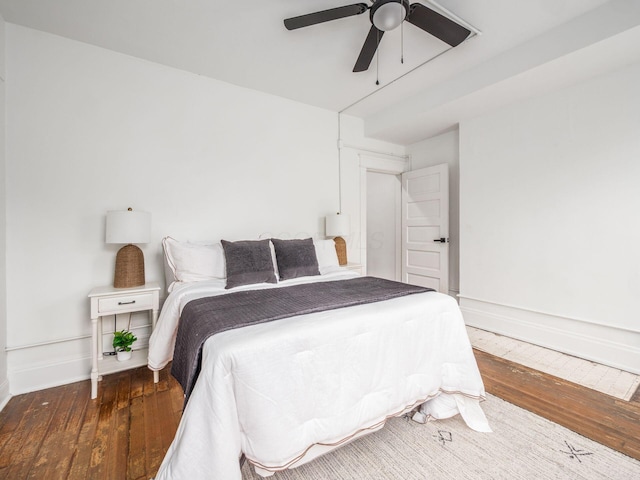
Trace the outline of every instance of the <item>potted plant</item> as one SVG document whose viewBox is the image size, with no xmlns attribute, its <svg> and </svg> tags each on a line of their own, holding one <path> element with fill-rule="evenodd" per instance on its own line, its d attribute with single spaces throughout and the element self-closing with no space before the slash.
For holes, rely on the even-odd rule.
<svg viewBox="0 0 640 480">
<path fill-rule="evenodd" d="M 133 333 L 127 330 L 122 330 L 114 332 L 113 345 L 116 351 L 117 359 L 119 361 L 125 361 L 131 359 L 131 346 L 137 339 Z"/>
</svg>

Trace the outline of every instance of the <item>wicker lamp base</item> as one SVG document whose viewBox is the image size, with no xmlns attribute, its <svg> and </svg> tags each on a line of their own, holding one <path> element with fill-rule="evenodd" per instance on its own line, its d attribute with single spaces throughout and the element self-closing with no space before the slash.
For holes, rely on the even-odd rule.
<svg viewBox="0 0 640 480">
<path fill-rule="evenodd" d="M 121 248 L 118 252 L 116 258 L 116 263 L 114 279 L 114 288 L 128 288 L 145 285 L 144 258 L 143 253 L 139 247 L 130 244 Z"/>
<path fill-rule="evenodd" d="M 334 239 L 337 256 L 338 256 L 339 264 L 341 266 L 347 265 L 347 254 L 346 241 L 341 237 L 335 237 Z"/>
</svg>

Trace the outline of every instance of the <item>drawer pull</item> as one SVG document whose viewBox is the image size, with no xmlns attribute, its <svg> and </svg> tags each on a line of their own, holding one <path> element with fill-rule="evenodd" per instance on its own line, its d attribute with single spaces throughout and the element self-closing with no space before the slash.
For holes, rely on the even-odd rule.
<svg viewBox="0 0 640 480">
<path fill-rule="evenodd" d="M 118 302 L 118 305 L 122 305 L 135 304 L 136 301 L 134 300 L 126 302 Z"/>
</svg>

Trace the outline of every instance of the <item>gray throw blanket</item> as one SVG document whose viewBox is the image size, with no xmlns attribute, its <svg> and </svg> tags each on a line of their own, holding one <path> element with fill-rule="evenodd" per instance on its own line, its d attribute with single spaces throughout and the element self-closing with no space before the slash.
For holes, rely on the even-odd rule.
<svg viewBox="0 0 640 480">
<path fill-rule="evenodd" d="M 210 336 L 227 330 L 299 315 L 382 301 L 411 294 L 433 291 L 432 289 L 415 286 L 373 277 L 361 277 L 355 279 L 321 282 L 278 288 L 232 292 L 227 294 L 194 300 L 186 304 L 181 314 L 172 364 L 171 373 L 181 384 L 185 393 L 185 405 L 190 395 L 201 368 L 202 346 Z"/>
</svg>

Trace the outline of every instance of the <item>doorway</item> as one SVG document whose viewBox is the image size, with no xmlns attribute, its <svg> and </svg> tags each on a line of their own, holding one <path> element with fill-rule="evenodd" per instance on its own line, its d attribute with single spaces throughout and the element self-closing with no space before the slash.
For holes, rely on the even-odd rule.
<svg viewBox="0 0 640 480">
<path fill-rule="evenodd" d="M 393 280 L 400 280 L 400 250 L 401 178 L 397 175 L 368 170 L 366 174 L 366 243 L 367 247 L 366 252 L 367 275 Z"/>
</svg>

